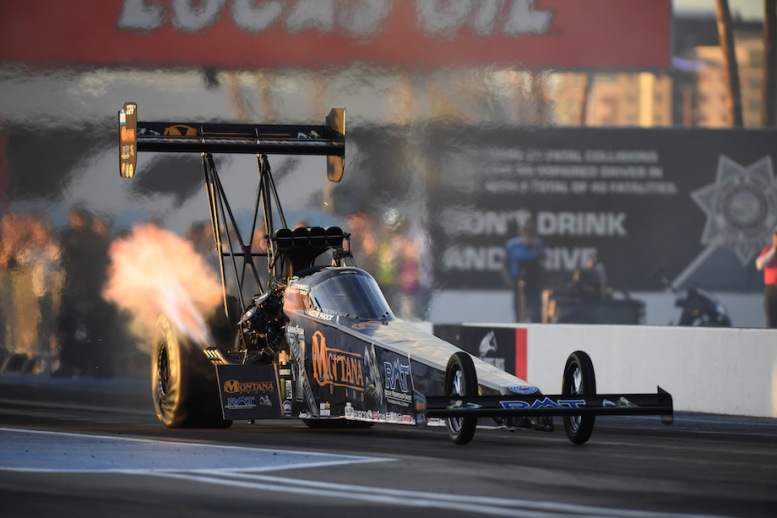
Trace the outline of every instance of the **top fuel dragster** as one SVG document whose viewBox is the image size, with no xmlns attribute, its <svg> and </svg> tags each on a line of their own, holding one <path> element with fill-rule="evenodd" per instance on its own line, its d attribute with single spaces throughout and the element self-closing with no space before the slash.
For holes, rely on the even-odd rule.
<svg viewBox="0 0 777 518">
<path fill-rule="evenodd" d="M 376 423 L 445 426 L 455 444 L 471 442 L 480 418 L 492 418 L 506 426 L 528 426 L 547 431 L 553 430 L 553 416 L 561 416 L 569 440 L 580 445 L 591 437 L 596 415 L 660 415 L 671 423 L 673 408 L 672 397 L 659 387 L 656 394 L 597 394 L 593 362 L 582 350 L 570 354 L 564 367 L 560 395 L 542 394 L 538 387 L 490 365 L 396 317 L 371 275 L 355 266 L 350 247 L 350 235 L 338 227 L 288 227 L 267 157 L 271 154 L 327 156 L 327 179 L 338 183 L 343 175 L 345 152 L 345 109 L 333 108 L 322 125 L 278 125 L 171 122 L 138 122 L 136 103 L 125 103 L 119 114 L 120 176 L 131 179 L 135 173 L 138 152 L 200 152 L 223 291 L 223 309 L 209 319 L 213 343 L 194 344 L 164 315 L 160 317 L 152 355 L 152 394 L 157 416 L 167 427 L 228 427 L 235 420 L 299 418 L 310 427 L 368 427 Z M 258 166 L 258 189 L 251 236 L 241 236 L 212 156 L 217 153 L 255 153 Z M 263 227 L 266 248 L 254 250 L 254 233 Z M 254 294 L 243 298 L 247 270 L 255 284 Z M 227 283 L 228 269 L 235 281 Z"/>
</svg>

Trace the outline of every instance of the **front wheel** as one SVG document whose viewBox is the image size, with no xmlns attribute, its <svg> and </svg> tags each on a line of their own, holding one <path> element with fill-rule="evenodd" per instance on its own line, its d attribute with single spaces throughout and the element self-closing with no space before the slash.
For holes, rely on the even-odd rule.
<svg viewBox="0 0 777 518">
<path fill-rule="evenodd" d="M 474 364 L 470 355 L 462 351 L 453 354 L 449 360 L 446 371 L 445 394 L 452 397 L 459 396 L 477 396 L 477 376 Z M 449 435 L 455 444 L 463 445 L 468 443 L 473 439 L 477 423 L 477 417 L 452 417 L 446 419 L 446 425 Z"/>
<path fill-rule="evenodd" d="M 169 428 L 226 428 L 232 425 L 232 420 L 223 420 L 215 368 L 197 344 L 180 334 L 163 315 L 159 319 L 151 357 L 151 386 L 154 405 L 158 419 Z"/>
<path fill-rule="evenodd" d="M 582 351 L 577 351 L 569 355 L 566 363 L 562 380 L 562 394 L 566 396 L 596 395 L 596 382 L 593 364 L 588 354 Z M 587 415 L 583 416 L 564 416 L 563 421 L 567 436 L 574 444 L 583 444 L 589 440 L 593 431 L 595 420 L 595 415 Z"/>
</svg>

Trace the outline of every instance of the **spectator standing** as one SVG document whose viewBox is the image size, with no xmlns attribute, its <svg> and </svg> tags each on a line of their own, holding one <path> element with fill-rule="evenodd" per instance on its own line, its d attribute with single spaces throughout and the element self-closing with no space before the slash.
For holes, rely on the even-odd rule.
<svg viewBox="0 0 777 518">
<path fill-rule="evenodd" d="M 113 372 L 112 351 L 107 341 L 108 335 L 116 332 L 112 318 L 111 309 L 101 296 L 102 288 L 105 281 L 108 262 L 107 251 L 110 240 L 108 222 L 95 217 L 83 207 L 73 207 L 69 214 L 69 226 L 63 231 L 60 239 L 62 250 L 62 265 L 65 275 L 58 326 L 61 341 L 60 356 L 60 369 L 53 374 L 60 376 L 85 375 L 110 376 Z"/>
<path fill-rule="evenodd" d="M 410 234 L 410 224 L 404 220 L 396 237 L 396 247 L 398 251 L 397 259 L 397 307 L 392 309 L 405 319 L 418 319 L 417 299 L 420 288 L 420 271 L 419 254 L 417 249 L 416 242 Z"/>
<path fill-rule="evenodd" d="M 597 254 L 594 252 L 585 262 L 584 268 L 575 272 L 573 279 L 577 287 L 577 290 L 582 302 L 593 302 L 598 303 L 606 300 L 609 295 L 609 288 L 605 266 L 602 262 L 598 260 Z"/>
<path fill-rule="evenodd" d="M 533 222 L 529 220 L 522 224 L 518 236 L 508 240 L 505 246 L 505 258 L 503 272 L 505 280 L 512 290 L 516 322 L 541 322 L 542 314 L 542 291 L 544 283 L 544 271 L 545 249 L 543 241 L 538 238 Z"/>
<path fill-rule="evenodd" d="M 346 229 L 350 236 L 351 251 L 355 261 L 358 266 L 372 274 L 376 273 L 378 257 L 378 241 L 372 219 L 367 213 L 359 211 L 350 214 L 345 218 Z"/>
<path fill-rule="evenodd" d="M 399 249 L 396 243 L 399 227 L 402 217 L 397 210 L 391 209 L 385 214 L 382 236 L 378 241 L 376 252 L 376 260 L 375 269 L 373 274 L 393 312 L 397 315 L 397 299 L 399 290 L 398 281 L 398 273 Z"/>
<path fill-rule="evenodd" d="M 758 270 L 764 272 L 764 305 L 766 317 L 766 323 L 768 328 L 777 328 L 777 227 L 773 232 L 771 245 L 764 247 L 756 260 L 756 266 Z"/>
<path fill-rule="evenodd" d="M 12 212 L 4 215 L 0 221 L 0 313 L 3 325 L 1 334 L 3 349 L 3 353 L 0 359 L 0 369 L 3 365 L 2 358 L 16 353 L 15 318 L 17 306 L 14 302 L 14 278 L 17 267 L 16 252 L 23 245 L 24 237 L 21 232 L 21 216 Z"/>
<path fill-rule="evenodd" d="M 28 360 L 23 368 L 28 372 L 41 372 L 50 370 L 52 356 L 57 344 L 54 321 L 58 307 L 61 275 L 59 277 L 59 246 L 51 236 L 50 227 L 39 215 L 10 213 L 2 218 L 2 243 L 0 247 L 0 261 L 2 265 L 3 285 L 4 344 L 8 352 L 25 356 Z"/>
<path fill-rule="evenodd" d="M 40 308 L 33 289 L 33 270 L 31 266 L 32 252 L 31 254 L 32 217 L 26 214 L 10 213 L 3 220 L 3 262 L 6 267 L 6 291 L 4 295 L 8 298 L 4 301 L 5 331 L 5 345 L 10 353 L 24 356 L 29 359 L 35 356 L 38 351 L 37 334 L 40 317 Z"/>
<path fill-rule="evenodd" d="M 36 368 L 39 372 L 51 373 L 59 345 L 57 334 L 57 319 L 59 314 L 61 293 L 64 276 L 60 263 L 61 253 L 58 241 L 54 238 L 50 225 L 38 216 L 33 216 L 30 220 L 30 234 L 28 247 L 24 255 L 24 259 L 31 271 L 33 296 L 37 302 L 37 314 L 38 318 L 36 334 L 37 347 L 33 354 L 38 357 Z"/>
</svg>

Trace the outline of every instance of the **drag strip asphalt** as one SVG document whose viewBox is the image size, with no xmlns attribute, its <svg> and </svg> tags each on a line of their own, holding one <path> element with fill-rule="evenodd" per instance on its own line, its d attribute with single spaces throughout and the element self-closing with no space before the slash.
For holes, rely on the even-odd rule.
<svg viewBox="0 0 777 518">
<path fill-rule="evenodd" d="M 390 516 L 414 510 L 429 516 L 614 516 L 655 518 L 673 516 L 773 516 L 777 505 L 777 420 L 680 413 L 672 426 L 661 425 L 659 418 L 599 418 L 591 442 L 579 447 L 568 442 L 559 419 L 554 433 L 479 427 L 473 443 L 462 447 L 451 444 L 444 429 L 419 430 L 411 426 L 379 425 L 363 430 L 313 430 L 296 420 L 271 420 L 254 423 L 237 422 L 227 430 L 167 430 L 155 418 L 146 379 L 60 380 L 30 376 L 0 376 L 0 499 L 3 516 L 91 515 L 100 511 L 115 516 L 250 516 L 291 516 L 313 513 L 317 516 Z"/>
<path fill-rule="evenodd" d="M 375 462 L 387 459 L 348 455 L 338 455 L 313 452 L 301 452 L 223 445 L 201 444 L 102 435 L 80 434 L 20 429 L 0 428 L 0 470 L 51 472 L 136 472 L 141 473 L 175 471 L 211 471 L 228 470 L 232 471 L 249 470 L 256 472 L 295 468 L 317 468 L 362 462 Z"/>
</svg>

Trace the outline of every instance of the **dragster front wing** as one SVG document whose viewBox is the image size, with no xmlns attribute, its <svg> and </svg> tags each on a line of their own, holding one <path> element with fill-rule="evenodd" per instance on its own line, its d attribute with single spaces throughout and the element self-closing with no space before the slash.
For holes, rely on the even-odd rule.
<svg viewBox="0 0 777 518">
<path fill-rule="evenodd" d="M 564 416 L 599 415 L 619 416 L 634 415 L 661 415 L 663 424 L 671 424 L 673 420 L 673 400 L 669 393 L 659 387 L 656 394 L 608 394 L 586 395 L 547 395 L 537 394 L 527 395 L 469 396 L 433 396 L 424 398 L 425 404 L 421 401 L 417 402 L 416 408 L 419 413 L 425 413 L 426 418 L 479 417 Z M 419 423 L 426 420 L 420 418 Z"/>
</svg>

